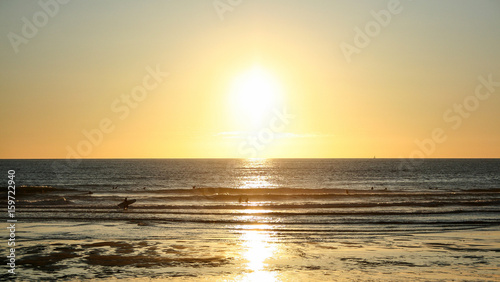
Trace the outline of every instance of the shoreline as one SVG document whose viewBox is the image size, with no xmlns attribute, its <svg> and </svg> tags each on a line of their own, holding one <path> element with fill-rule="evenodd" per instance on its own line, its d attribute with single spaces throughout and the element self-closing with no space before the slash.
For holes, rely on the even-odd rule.
<svg viewBox="0 0 500 282">
<path fill-rule="evenodd" d="M 17 279 L 24 280 L 35 275 L 41 279 L 75 280 L 86 279 L 112 280 L 121 279 L 165 279 L 177 281 L 241 281 L 267 278 L 276 281 L 299 281 L 304 279 L 321 281 L 350 279 L 435 281 L 453 279 L 483 281 L 500 280 L 500 226 L 474 229 L 412 234 L 398 233 L 387 235 L 340 235 L 304 236 L 299 233 L 284 233 L 270 225 L 250 225 L 240 229 L 238 225 L 212 229 L 208 226 L 195 226 L 188 228 L 174 224 L 162 225 L 142 225 L 137 222 L 74 222 L 57 220 L 52 222 L 21 222 L 20 240 L 27 233 L 33 237 L 19 241 Z M 63 239 L 72 236 L 76 239 Z"/>
</svg>

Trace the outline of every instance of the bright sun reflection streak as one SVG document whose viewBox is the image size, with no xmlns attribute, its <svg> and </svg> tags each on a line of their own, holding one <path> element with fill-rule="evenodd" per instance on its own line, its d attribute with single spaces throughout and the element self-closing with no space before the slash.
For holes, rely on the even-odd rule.
<svg viewBox="0 0 500 282">
<path fill-rule="evenodd" d="M 247 177 L 241 181 L 243 185 L 242 184 L 241 188 L 264 188 L 269 187 L 273 184 L 268 181 L 267 182 L 267 177 L 263 176 L 250 176 L 248 177 Z"/>
<path fill-rule="evenodd" d="M 243 214 L 263 214 L 272 212 L 272 210 L 255 209 L 246 209 L 241 211 L 239 211 Z"/>
<path fill-rule="evenodd" d="M 275 245 L 268 243 L 271 239 L 268 231 L 254 230 L 244 230 L 241 238 L 244 249 L 243 257 L 248 261 L 247 268 L 250 272 L 243 279 L 243 281 L 276 281 L 275 273 L 265 270 L 266 262 L 267 259 L 272 258 L 275 251 Z M 253 228 L 260 229 L 268 229 L 268 226 L 264 225 L 260 226 L 253 226 Z"/>
<path fill-rule="evenodd" d="M 254 171 L 250 171 L 248 175 L 244 176 L 240 181 L 240 188 L 270 188 L 274 186 L 273 182 L 268 181 L 270 176 L 264 175 L 260 175 Z M 267 166 L 271 160 L 258 158 L 249 159 L 245 160 L 244 167 L 248 169 L 254 170 L 258 170 Z"/>
</svg>

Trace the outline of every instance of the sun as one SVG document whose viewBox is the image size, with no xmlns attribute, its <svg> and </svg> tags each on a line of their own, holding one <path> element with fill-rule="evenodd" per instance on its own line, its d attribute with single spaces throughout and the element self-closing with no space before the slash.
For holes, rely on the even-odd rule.
<svg viewBox="0 0 500 282">
<path fill-rule="evenodd" d="M 255 65 L 250 69 L 236 77 L 232 85 L 231 96 L 233 100 L 232 106 L 235 108 L 242 119 L 255 126 L 261 125 L 264 118 L 269 115 L 272 111 L 276 107 L 281 95 L 281 89 L 279 84 L 270 72 L 258 65 Z"/>
</svg>

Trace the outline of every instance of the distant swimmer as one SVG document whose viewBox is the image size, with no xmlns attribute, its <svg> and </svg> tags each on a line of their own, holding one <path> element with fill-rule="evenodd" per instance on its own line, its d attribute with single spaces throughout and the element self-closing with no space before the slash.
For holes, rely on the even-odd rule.
<svg viewBox="0 0 500 282">
<path fill-rule="evenodd" d="M 371 190 L 374 190 L 374 187 L 372 185 Z"/>
<path fill-rule="evenodd" d="M 196 189 L 196 186 L 192 186 L 192 189 Z"/>
<path fill-rule="evenodd" d="M 240 203 L 243 201 L 242 196 L 240 196 L 238 202 L 239 200 L 239 204 Z"/>
<path fill-rule="evenodd" d="M 143 187 L 143 190 L 147 189 L 145 188 L 147 187 Z"/>
<path fill-rule="evenodd" d="M 90 191 L 88 191 L 88 195 L 89 193 L 90 195 L 94 193 Z"/>
<path fill-rule="evenodd" d="M 245 200 L 246 204 L 247 203 L 249 202 L 249 198 L 247 197 Z"/>
<path fill-rule="evenodd" d="M 347 195 L 349 195 L 349 191 L 346 189 L 345 191 Z"/>
</svg>

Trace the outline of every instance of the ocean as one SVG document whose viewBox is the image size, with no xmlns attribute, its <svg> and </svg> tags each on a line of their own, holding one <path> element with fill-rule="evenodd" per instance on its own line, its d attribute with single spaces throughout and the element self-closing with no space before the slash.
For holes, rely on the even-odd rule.
<svg viewBox="0 0 500 282">
<path fill-rule="evenodd" d="M 500 159 L 429 159 L 418 162 L 396 159 L 92 159 L 86 160 L 0 160 L 5 182 L 2 205 L 4 223 L 8 218 L 7 191 L 9 171 L 15 170 L 16 278 L 21 280 L 42 279 L 75 280 L 152 279 L 190 281 L 310 281 L 365 280 L 395 281 L 466 280 L 500 281 Z M 125 210 L 117 207 L 125 198 L 137 200 Z M 1 254 L 4 258 L 9 254 L 6 240 Z M 0 278 L 12 278 L 6 267 Z"/>
</svg>

